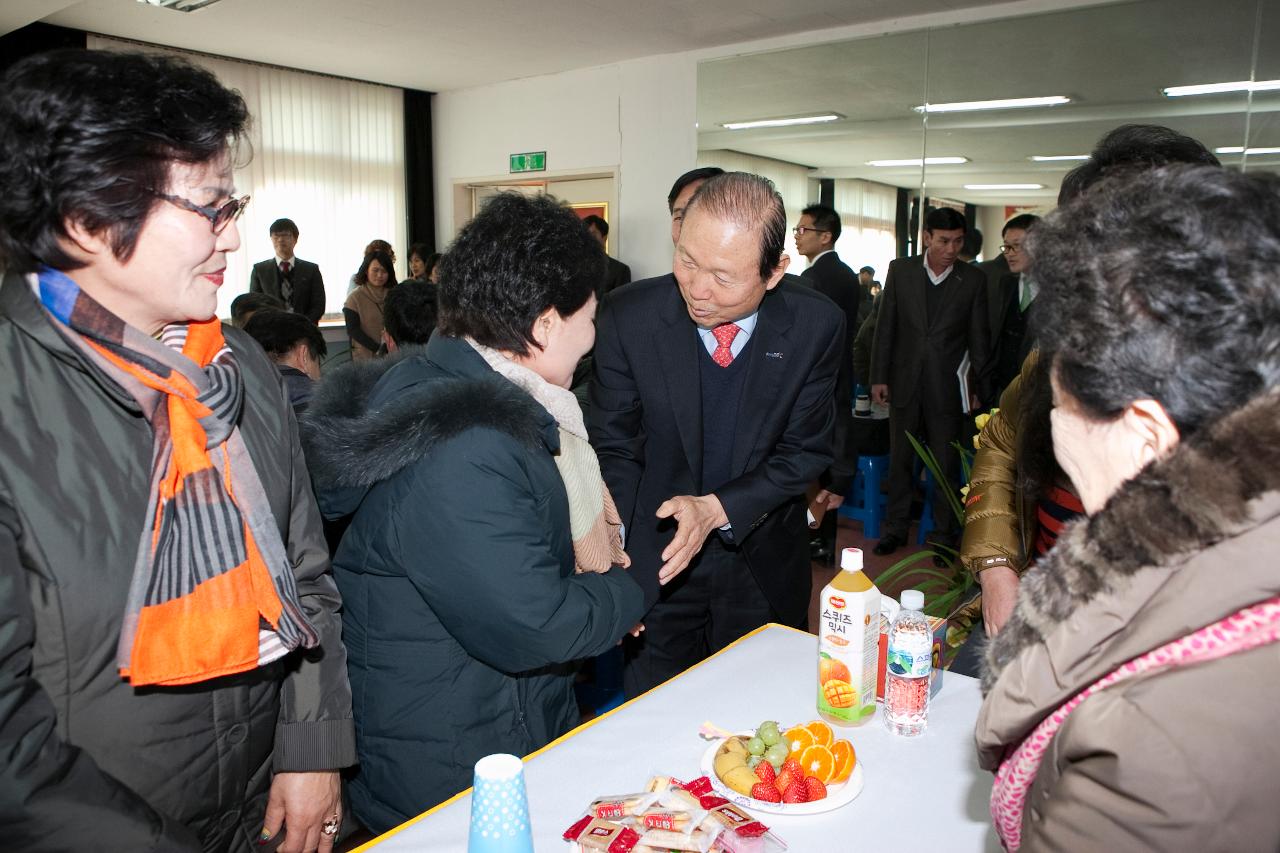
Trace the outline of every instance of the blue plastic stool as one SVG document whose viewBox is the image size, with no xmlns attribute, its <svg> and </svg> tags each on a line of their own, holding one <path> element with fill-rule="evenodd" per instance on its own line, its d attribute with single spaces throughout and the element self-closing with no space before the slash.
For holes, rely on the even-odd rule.
<svg viewBox="0 0 1280 853">
<path fill-rule="evenodd" d="M 850 493 L 837 512 L 842 516 L 862 522 L 864 536 L 869 539 L 879 539 L 888 499 L 882 492 L 881 486 L 882 478 L 889 465 L 890 456 L 886 454 L 875 456 L 859 456 L 856 476 Z"/>
<path fill-rule="evenodd" d="M 932 474 L 926 467 L 925 471 L 924 496 L 921 518 L 918 526 L 917 545 L 924 545 L 928 536 L 935 527 L 933 507 L 936 496 L 936 484 Z"/>
</svg>

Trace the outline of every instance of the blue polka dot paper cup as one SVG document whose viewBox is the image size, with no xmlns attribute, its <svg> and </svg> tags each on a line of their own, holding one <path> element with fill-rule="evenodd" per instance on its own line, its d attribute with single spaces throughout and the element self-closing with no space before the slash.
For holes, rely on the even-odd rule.
<svg viewBox="0 0 1280 853">
<path fill-rule="evenodd" d="M 522 763 L 516 756 L 505 754 L 493 754 L 481 759 L 475 766 L 468 853 L 533 853 L 532 833 Z"/>
</svg>

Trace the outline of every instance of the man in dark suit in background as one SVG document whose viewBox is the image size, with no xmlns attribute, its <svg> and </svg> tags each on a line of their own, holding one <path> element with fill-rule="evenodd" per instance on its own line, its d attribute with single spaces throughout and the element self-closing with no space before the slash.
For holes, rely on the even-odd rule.
<svg viewBox="0 0 1280 853">
<path fill-rule="evenodd" d="M 629 266 L 606 254 L 607 266 L 604 277 L 596 292 L 598 298 L 625 284 L 630 283 L 632 276 Z M 607 250 L 607 239 L 609 231 L 609 224 L 602 218 L 595 215 L 589 215 L 582 220 L 588 231 L 600 244 L 602 249 Z"/>
<path fill-rule="evenodd" d="M 300 232 L 292 219 L 282 218 L 272 223 L 269 230 L 276 257 L 256 263 L 253 267 L 250 282 L 250 293 L 264 293 L 281 299 L 290 311 L 306 316 L 313 323 L 318 323 L 325 311 L 325 294 L 322 276 L 317 264 L 296 258 L 293 253 Z"/>
<path fill-rule="evenodd" d="M 807 550 L 805 488 L 830 464 L 834 386 L 844 338 L 844 317 L 830 301 L 813 290 L 781 281 L 789 261 L 783 253 L 786 223 L 782 199 L 767 180 L 753 175 L 730 173 L 705 180 L 684 208 L 672 274 L 638 282 L 606 298 L 598 314 L 589 434 L 625 526 L 631 574 L 645 590 L 650 607 L 642 636 L 626 645 L 625 689 L 631 697 L 673 676 L 751 630 L 770 621 L 806 628 L 812 577 Z"/>
<path fill-rule="evenodd" d="M 837 424 L 833 444 L 835 459 L 831 468 L 821 477 L 811 507 L 817 517 L 821 511 L 831 514 L 823 517 L 818 534 L 809 542 L 813 560 L 829 561 L 834 559 L 836 526 L 834 514 L 851 488 L 857 458 L 851 444 L 852 436 L 853 377 L 852 372 L 853 341 L 858 330 L 869 314 L 871 306 L 870 296 L 850 267 L 840 259 L 833 247 L 841 234 L 841 223 L 838 213 L 829 206 L 815 204 L 804 208 L 793 232 L 797 248 L 810 264 L 801 274 L 803 281 L 829 298 L 844 312 L 846 319 L 844 346 L 835 395 Z"/>
<path fill-rule="evenodd" d="M 915 453 L 906 437 L 907 433 L 923 437 L 950 482 L 944 486 L 957 490 L 960 473 L 959 455 L 952 443 L 960 440 L 968 413 L 962 403 L 958 371 L 967 352 L 971 362 L 977 400 L 970 400 L 968 410 L 977 409 L 986 395 L 990 352 L 986 283 L 979 270 L 957 258 L 965 240 L 965 218 L 952 208 L 937 208 L 926 214 L 924 233 L 925 254 L 891 261 L 879 305 L 871 370 L 873 402 L 890 405 L 891 453 L 886 531 L 874 550 L 881 555 L 892 553 L 906 543 L 913 486 L 912 476 Z M 955 540 L 957 524 L 947 501 L 941 496 L 934 500 L 936 539 L 948 545 Z"/>
<path fill-rule="evenodd" d="M 998 404 L 998 396 L 1020 371 L 1023 362 L 1032 348 L 1033 341 L 1028 332 L 1029 311 L 1036 295 L 1035 283 L 1022 275 L 1028 264 L 1029 258 L 1023 247 L 1028 230 L 1040 220 L 1035 214 L 1024 213 L 1011 218 L 1002 228 L 1001 256 L 1006 259 L 1010 272 L 998 281 L 995 288 L 988 287 L 988 306 L 992 346 L 993 405 Z"/>
</svg>

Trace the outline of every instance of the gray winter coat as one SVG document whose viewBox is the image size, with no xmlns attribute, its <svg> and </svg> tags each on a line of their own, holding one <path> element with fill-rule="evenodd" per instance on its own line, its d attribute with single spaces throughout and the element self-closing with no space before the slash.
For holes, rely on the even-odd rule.
<svg viewBox="0 0 1280 853">
<path fill-rule="evenodd" d="M 1127 661 L 1255 603 L 1280 595 L 1280 392 L 1272 390 L 1197 433 L 1121 487 L 1099 512 L 1066 528 L 1049 556 L 1024 574 L 1014 614 L 990 645 L 984 688 L 989 690 L 977 721 L 976 738 L 982 765 L 991 769 L 1042 720 L 1069 699 Z M 1280 696 L 1280 643 L 1210 661 L 1140 676 L 1109 687 L 1081 702 L 1053 738 L 1030 788 L 1022 820 L 1023 851 L 1255 851 L 1280 849 L 1280 739 L 1275 734 Z"/>
<path fill-rule="evenodd" d="M 249 850 L 263 825 L 266 795 L 273 772 L 337 769 L 354 763 L 354 739 L 336 590 L 294 423 L 275 369 L 252 340 L 235 328 L 223 330 L 245 377 L 245 403 L 240 426 L 293 564 L 301 601 L 322 642 L 307 658 L 297 653 L 256 671 L 180 688 L 132 688 L 116 671 L 116 649 L 149 492 L 152 431 L 133 400 L 55 331 L 26 280 L 11 273 L 0 288 L 0 654 L 0 848 L 16 850 Z"/>
</svg>

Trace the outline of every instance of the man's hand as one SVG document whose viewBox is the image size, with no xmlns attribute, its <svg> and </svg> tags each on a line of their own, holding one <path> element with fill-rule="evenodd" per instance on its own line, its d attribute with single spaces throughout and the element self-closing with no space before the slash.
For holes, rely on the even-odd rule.
<svg viewBox="0 0 1280 853">
<path fill-rule="evenodd" d="M 837 510 L 843 504 L 844 496 L 824 489 L 819 489 L 814 499 L 815 503 L 819 505 L 825 505 L 826 510 L 829 512 Z"/>
<path fill-rule="evenodd" d="M 708 535 L 714 530 L 728 524 L 728 518 L 719 500 L 714 494 L 702 496 L 675 496 L 662 503 L 655 513 L 658 518 L 674 518 L 677 523 L 677 530 L 673 540 L 662 553 L 661 557 L 665 562 L 658 574 L 660 584 L 666 584 L 687 567 L 689 563 L 700 551 Z"/>
<path fill-rule="evenodd" d="M 889 392 L 889 386 L 886 384 L 873 384 L 871 387 L 871 396 L 872 402 L 878 405 L 887 405 L 890 399 Z"/>
<path fill-rule="evenodd" d="M 337 834 L 324 834 L 323 828 L 326 821 L 335 820 L 339 826 L 341 822 L 341 803 L 339 774 L 335 772 L 283 772 L 275 774 L 270 789 L 263 831 L 265 838 L 274 837 L 284 825 L 286 833 L 285 841 L 279 848 L 280 853 L 329 853 L 333 848 Z"/>
<path fill-rule="evenodd" d="M 1002 628 L 1012 614 L 1016 601 L 1019 584 L 1019 577 L 1013 569 L 1007 566 L 993 566 L 978 573 L 978 579 L 982 588 L 982 606 L 984 625 L 988 637 L 994 637 Z"/>
</svg>

